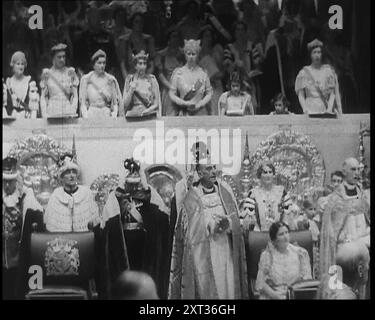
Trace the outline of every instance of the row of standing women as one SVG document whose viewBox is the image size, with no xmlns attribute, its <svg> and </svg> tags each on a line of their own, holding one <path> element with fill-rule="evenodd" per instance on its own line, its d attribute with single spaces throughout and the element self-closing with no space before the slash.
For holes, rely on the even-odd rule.
<svg viewBox="0 0 375 320">
<path fill-rule="evenodd" d="M 52 47 L 53 66 L 42 71 L 39 96 L 37 83 L 24 74 L 27 63 L 25 55 L 21 52 L 14 53 L 10 64 L 13 70 L 13 76 L 3 81 L 3 115 L 14 116 L 23 118 L 76 116 L 77 112 L 84 118 L 99 118 L 124 116 L 128 118 L 138 118 L 167 116 L 220 115 L 236 116 L 257 113 L 256 83 L 252 83 L 245 89 L 249 75 L 234 62 L 230 67 L 229 90 L 223 93 L 221 78 L 223 71 L 218 68 L 215 59 L 220 50 L 211 49 L 199 40 L 184 40 L 184 53 L 186 62 L 183 66 L 177 55 L 171 60 L 170 56 L 173 50 L 168 48 L 155 59 L 159 79 L 147 72 L 149 54 L 142 50 L 132 55 L 133 71 L 127 74 L 122 96 L 117 79 L 105 71 L 108 55 L 102 50 L 98 50 L 91 58 L 93 70 L 79 79 L 74 67 L 66 67 L 66 53 L 67 47 L 64 43 Z M 342 113 L 337 77 L 333 69 L 328 65 L 322 64 L 322 44 L 318 39 L 308 44 L 312 63 L 301 70 L 296 78 L 295 89 L 303 112 L 308 114 L 330 112 Z M 210 37 L 208 31 L 204 37 Z"/>
</svg>

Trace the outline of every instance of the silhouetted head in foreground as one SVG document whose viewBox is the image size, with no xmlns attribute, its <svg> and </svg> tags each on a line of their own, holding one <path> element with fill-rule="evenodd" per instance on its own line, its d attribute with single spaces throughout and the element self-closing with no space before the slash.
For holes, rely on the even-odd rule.
<svg viewBox="0 0 375 320">
<path fill-rule="evenodd" d="M 124 271 L 116 280 L 112 289 L 112 294 L 111 298 L 117 300 L 138 300 L 159 299 L 157 292 L 155 283 L 151 277 L 147 274 L 142 272 L 134 271 Z"/>
</svg>

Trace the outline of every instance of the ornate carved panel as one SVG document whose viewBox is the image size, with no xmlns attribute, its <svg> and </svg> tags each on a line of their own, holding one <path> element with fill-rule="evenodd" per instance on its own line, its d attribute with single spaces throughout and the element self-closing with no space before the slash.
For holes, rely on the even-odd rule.
<svg viewBox="0 0 375 320">
<path fill-rule="evenodd" d="M 8 155 L 17 159 L 20 172 L 25 186 L 33 188 L 35 195 L 40 204 L 45 208 L 48 202 L 50 196 L 55 188 L 59 186 L 58 171 L 58 160 L 61 155 L 70 151 L 64 146 L 59 144 L 58 142 L 44 134 L 39 134 L 21 141 L 17 141 L 10 151 Z"/>
<path fill-rule="evenodd" d="M 247 143 L 246 141 L 244 158 L 240 174 L 234 177 L 224 176 L 224 178 L 232 187 L 238 201 L 245 198 L 252 186 L 259 184 L 256 174 L 257 169 L 263 161 L 269 160 L 274 164 L 276 171 L 276 184 L 281 184 L 298 200 L 302 200 L 304 194 L 312 194 L 323 187 L 325 175 L 325 168 L 323 159 L 317 148 L 312 142 L 309 137 L 294 131 L 287 129 L 273 134 L 259 144 L 250 157 Z"/>
</svg>

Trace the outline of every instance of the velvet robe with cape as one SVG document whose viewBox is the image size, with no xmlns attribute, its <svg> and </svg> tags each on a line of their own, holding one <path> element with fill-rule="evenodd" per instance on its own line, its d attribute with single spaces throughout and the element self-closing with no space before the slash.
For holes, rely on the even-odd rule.
<svg viewBox="0 0 375 320">
<path fill-rule="evenodd" d="M 106 204 L 103 211 L 103 215 L 107 221 L 110 216 L 112 221 L 110 225 L 112 228 L 112 232 L 105 232 L 107 238 L 117 237 L 118 241 L 117 246 L 114 241 L 112 247 L 106 247 L 107 254 L 106 255 L 108 260 L 107 265 L 111 274 L 118 274 L 119 270 L 130 269 L 132 264 L 131 258 L 137 253 L 137 260 L 141 260 L 141 264 L 137 271 L 142 271 L 148 273 L 155 281 L 158 292 L 159 298 L 166 298 L 167 294 L 169 269 L 168 245 L 169 235 L 169 218 L 165 211 L 165 206 L 160 197 L 151 186 L 146 192 L 148 196 L 139 212 L 142 216 L 144 229 L 145 229 L 144 237 L 139 238 L 139 243 L 132 241 L 132 247 L 129 247 L 130 243 L 126 241 L 121 220 L 121 212 L 120 199 L 116 197 L 116 192 L 110 193 Z M 126 257 L 119 259 L 118 254 L 124 255 L 125 251 Z"/>
</svg>

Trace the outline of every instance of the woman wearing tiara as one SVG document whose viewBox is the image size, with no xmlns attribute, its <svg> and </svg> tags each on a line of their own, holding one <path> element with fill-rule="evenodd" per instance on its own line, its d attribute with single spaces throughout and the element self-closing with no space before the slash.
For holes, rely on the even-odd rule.
<svg viewBox="0 0 375 320">
<path fill-rule="evenodd" d="M 139 12 L 135 12 L 131 14 L 130 21 L 131 31 L 122 36 L 119 37 L 118 42 L 118 56 L 122 58 L 122 61 L 120 62 L 121 70 L 124 79 L 126 79 L 129 74 L 134 72 L 134 65 L 132 64 L 132 60 L 133 54 L 142 51 L 148 52 L 150 56 L 150 60 L 148 66 L 148 73 L 153 73 L 154 68 L 153 61 L 155 50 L 154 39 L 152 35 L 147 34 L 143 33 L 144 25 L 144 17 L 143 13 Z"/>
<path fill-rule="evenodd" d="M 212 109 L 210 103 L 213 93 L 208 74 L 200 67 L 198 66 L 197 62 L 200 51 L 200 40 L 190 40 L 184 40 L 184 52 L 186 60 L 186 64 L 182 67 L 176 68 L 171 77 L 171 87 L 169 93 L 171 99 L 176 105 L 176 115 L 212 115 Z"/>
<path fill-rule="evenodd" d="M 117 117 L 119 105 L 122 99 L 120 89 L 116 78 L 105 71 L 107 57 L 105 52 L 99 49 L 91 58 L 94 70 L 82 77 L 80 88 L 81 110 L 83 118 Z"/>
<path fill-rule="evenodd" d="M 123 107 L 121 108 L 125 113 L 125 117 L 130 118 L 138 118 L 156 116 L 156 115 L 160 117 L 161 111 L 161 102 L 159 86 L 155 76 L 151 74 L 146 73 L 148 59 L 149 55 L 142 50 L 137 54 L 133 56 L 136 72 L 127 76 L 125 82 L 123 97 Z"/>
<path fill-rule="evenodd" d="M 292 203 L 289 195 L 285 189 L 284 186 L 275 184 L 275 178 L 276 170 L 271 161 L 265 161 L 259 165 L 256 175 L 260 182 L 259 185 L 251 189 L 248 196 L 253 202 L 257 222 L 254 228 L 255 231 L 268 231 L 273 222 L 284 221 L 284 213 Z"/>
<path fill-rule="evenodd" d="M 42 73 L 40 85 L 41 89 L 41 99 L 40 106 L 41 104 L 42 117 L 53 117 L 76 116 L 78 104 L 78 90 L 79 80 L 74 68 L 66 66 L 66 57 L 67 45 L 61 43 L 51 48 L 51 50 L 53 61 L 53 66 L 49 69 L 44 69 Z"/>
<path fill-rule="evenodd" d="M 336 113 L 342 114 L 341 100 L 339 91 L 339 87 L 336 73 L 330 65 L 322 63 L 322 53 L 323 43 L 316 39 L 308 44 L 308 48 L 311 58 L 311 65 L 304 67 L 297 76 L 295 84 L 295 90 L 304 114 Z"/>
<path fill-rule="evenodd" d="M 37 113 L 39 109 L 39 96 L 37 87 L 35 81 L 32 80 L 30 75 L 24 75 L 24 72 L 27 66 L 26 58 L 24 53 L 20 51 L 16 51 L 12 56 L 10 64 L 13 73 L 12 77 L 8 77 L 3 85 L 3 106 L 5 108 L 3 116 L 10 116 L 20 118 L 37 118 Z"/>
</svg>

